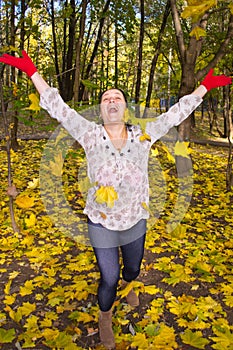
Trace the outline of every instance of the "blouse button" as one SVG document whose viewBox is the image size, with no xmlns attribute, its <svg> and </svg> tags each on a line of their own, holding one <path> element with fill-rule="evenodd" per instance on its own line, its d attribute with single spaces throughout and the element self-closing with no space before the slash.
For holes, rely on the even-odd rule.
<svg viewBox="0 0 233 350">
<path fill-rule="evenodd" d="M 120 152 L 120 156 L 123 156 L 125 154 L 121 153 Z"/>
<path fill-rule="evenodd" d="M 135 142 L 133 141 L 135 140 L 131 139 L 131 143 Z"/>
<path fill-rule="evenodd" d="M 103 136 L 103 139 L 106 140 L 106 136 Z"/>
<path fill-rule="evenodd" d="M 109 147 L 110 146 L 106 145 L 106 149 L 109 149 Z"/>
</svg>

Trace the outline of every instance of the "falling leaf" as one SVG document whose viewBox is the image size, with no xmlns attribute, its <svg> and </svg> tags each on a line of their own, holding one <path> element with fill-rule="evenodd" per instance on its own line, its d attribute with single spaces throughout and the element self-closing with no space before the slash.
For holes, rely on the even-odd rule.
<svg viewBox="0 0 233 350">
<path fill-rule="evenodd" d="M 41 108 L 39 104 L 39 99 L 37 95 L 33 93 L 29 95 L 29 99 L 31 102 L 30 106 L 24 109 L 28 110 L 31 110 L 36 112 L 40 111 Z"/>
<path fill-rule="evenodd" d="M 217 0 L 203 0 L 200 4 L 200 1 L 198 0 L 190 0 L 192 1 L 188 1 L 188 6 L 186 6 L 181 14 L 181 17 L 186 18 L 187 18 L 191 17 L 193 22 L 197 22 L 208 10 L 217 5 Z"/>
<path fill-rule="evenodd" d="M 177 141 L 175 145 L 175 155 L 177 156 L 181 156 L 186 158 L 190 158 L 189 154 L 190 154 L 191 151 L 188 148 L 188 144 L 190 143 Z"/>
<path fill-rule="evenodd" d="M 114 203 L 117 199 L 118 201 L 118 195 L 113 186 L 101 186 L 96 190 L 95 194 L 96 198 L 96 202 L 100 204 L 105 204 L 110 208 L 114 207 Z"/>
<path fill-rule="evenodd" d="M 61 151 L 56 155 L 54 157 L 54 161 L 50 161 L 49 163 L 52 174 L 58 177 L 62 175 L 63 171 L 63 165 L 64 161 L 63 156 Z"/>
<path fill-rule="evenodd" d="M 141 142 L 146 141 L 151 141 L 151 137 L 147 134 L 145 133 L 139 137 L 139 139 Z"/>
<path fill-rule="evenodd" d="M 190 33 L 189 35 L 191 36 L 195 36 L 196 40 L 200 40 L 201 38 L 206 36 L 207 34 L 206 35 L 206 30 L 205 30 L 202 28 L 198 26 L 196 26 Z"/>
<path fill-rule="evenodd" d="M 31 197 L 30 197 L 27 195 L 21 195 L 16 198 L 15 202 L 18 206 L 19 207 L 23 209 L 27 209 L 33 207 L 35 204 L 35 198 Z"/>
<path fill-rule="evenodd" d="M 24 218 L 24 221 L 27 228 L 35 226 L 36 222 L 36 215 L 33 213 L 31 213 L 28 218 Z"/>
<path fill-rule="evenodd" d="M 34 189 L 38 187 L 39 183 L 39 178 L 33 178 L 33 180 L 28 182 L 27 188 L 32 189 Z"/>
</svg>

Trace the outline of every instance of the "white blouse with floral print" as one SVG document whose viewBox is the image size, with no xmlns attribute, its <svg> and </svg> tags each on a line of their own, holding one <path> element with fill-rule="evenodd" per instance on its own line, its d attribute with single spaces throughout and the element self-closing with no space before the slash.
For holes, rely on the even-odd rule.
<svg viewBox="0 0 233 350">
<path fill-rule="evenodd" d="M 62 99 L 56 88 L 50 88 L 41 94 L 40 101 L 41 107 L 47 110 L 51 117 L 57 119 L 73 138 L 79 142 L 84 149 L 86 154 L 88 166 L 88 175 L 91 183 L 97 184 L 90 188 L 88 192 L 84 213 L 89 217 L 92 222 L 101 224 L 105 227 L 112 230 L 124 230 L 128 229 L 137 223 L 140 219 L 147 219 L 149 215 L 147 208 L 149 201 L 148 160 L 150 148 L 154 142 L 166 134 L 173 126 L 177 126 L 193 112 L 198 106 L 202 102 L 202 98 L 196 95 L 187 95 L 180 99 L 178 103 L 171 107 L 168 112 L 162 114 L 153 121 L 147 122 L 145 130 L 146 134 L 150 136 L 151 140 L 140 141 L 140 137 L 143 133 L 139 126 L 130 126 L 127 128 L 128 136 L 125 146 L 119 152 L 113 145 L 104 127 L 94 122 L 89 121 L 67 105 Z M 118 195 L 118 199 L 114 203 L 113 207 L 109 207 L 104 203 L 97 203 L 95 196 L 96 190 L 101 186 L 112 186 Z"/>
</svg>

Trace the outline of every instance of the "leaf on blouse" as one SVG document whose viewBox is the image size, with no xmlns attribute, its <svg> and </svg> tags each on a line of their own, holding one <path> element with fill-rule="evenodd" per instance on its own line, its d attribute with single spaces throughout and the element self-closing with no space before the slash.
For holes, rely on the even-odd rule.
<svg viewBox="0 0 233 350">
<path fill-rule="evenodd" d="M 112 208 L 114 205 L 115 200 L 118 200 L 118 195 L 114 188 L 111 186 L 100 186 L 100 187 L 95 193 L 96 198 L 96 202 L 100 204 L 105 204 L 110 208 Z"/>
<path fill-rule="evenodd" d="M 144 133 L 145 134 L 141 135 L 139 139 L 141 142 L 146 141 L 151 141 L 151 138 L 148 134 Z"/>
</svg>

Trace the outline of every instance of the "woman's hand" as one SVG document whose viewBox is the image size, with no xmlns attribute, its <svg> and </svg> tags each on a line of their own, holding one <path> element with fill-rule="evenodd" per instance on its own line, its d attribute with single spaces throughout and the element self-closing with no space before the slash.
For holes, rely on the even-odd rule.
<svg viewBox="0 0 233 350">
<path fill-rule="evenodd" d="M 4 54 L 1 56 L 0 57 L 0 62 L 2 62 L 11 66 L 15 67 L 24 72 L 30 77 L 36 72 L 37 72 L 37 69 L 33 63 L 31 59 L 23 49 L 22 53 L 22 57 L 18 57 L 12 56 L 8 54 Z"/>
<path fill-rule="evenodd" d="M 210 69 L 210 70 L 204 79 L 201 83 L 201 85 L 205 86 L 208 92 L 209 91 L 214 88 L 216 88 L 222 86 L 228 85 L 232 83 L 232 79 L 230 77 L 223 75 L 214 76 L 214 69 Z"/>
</svg>

